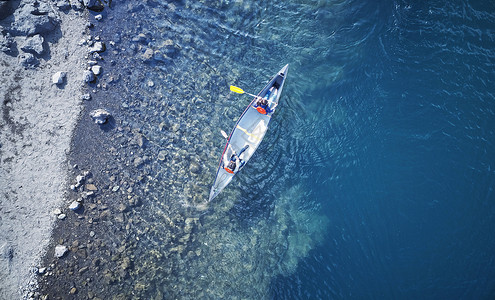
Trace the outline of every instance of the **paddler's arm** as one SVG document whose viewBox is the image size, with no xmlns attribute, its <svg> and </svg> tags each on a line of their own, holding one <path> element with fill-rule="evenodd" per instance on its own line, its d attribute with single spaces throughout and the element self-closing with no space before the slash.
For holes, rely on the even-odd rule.
<svg viewBox="0 0 495 300">
<path fill-rule="evenodd" d="M 236 166 L 234 172 L 235 173 L 237 173 L 239 170 L 241 162 L 238 156 L 236 154 L 235 158 Z"/>
</svg>

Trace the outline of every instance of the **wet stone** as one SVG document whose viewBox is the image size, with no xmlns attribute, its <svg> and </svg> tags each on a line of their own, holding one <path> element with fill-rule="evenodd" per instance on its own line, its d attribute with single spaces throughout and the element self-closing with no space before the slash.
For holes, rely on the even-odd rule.
<svg viewBox="0 0 495 300">
<path fill-rule="evenodd" d="M 145 60 L 151 60 L 149 59 L 153 58 L 154 53 L 152 49 L 149 48 L 148 47 L 142 55 L 142 58 Z"/>
<path fill-rule="evenodd" d="M 91 71 L 92 71 L 95 76 L 96 74 L 96 76 L 101 74 L 102 72 L 102 67 L 98 65 L 95 65 L 91 67 Z"/>
</svg>

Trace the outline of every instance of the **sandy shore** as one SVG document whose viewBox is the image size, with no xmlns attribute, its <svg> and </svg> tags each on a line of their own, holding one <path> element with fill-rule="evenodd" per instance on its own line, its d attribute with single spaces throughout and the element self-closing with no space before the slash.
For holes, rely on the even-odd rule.
<svg viewBox="0 0 495 300">
<path fill-rule="evenodd" d="M 71 136 L 81 110 L 81 96 L 85 88 L 82 78 L 88 46 L 79 45 L 84 36 L 88 13 L 84 10 L 75 11 L 69 5 L 57 6 L 51 1 L 47 1 L 35 9 L 45 10 L 38 15 L 33 13 L 32 17 L 49 16 L 51 23 L 38 34 L 44 38 L 42 52 L 37 54 L 36 49 L 22 50 L 27 40 L 34 33 L 21 32 L 25 24 L 19 24 L 19 19 L 3 15 L 0 21 L 0 30 L 8 40 L 9 48 L 0 53 L 0 94 L 2 114 L 0 122 L 0 294 L 2 299 L 28 298 L 29 291 L 36 286 L 36 275 L 40 258 L 45 252 L 56 216 L 52 211 L 63 206 L 63 188 L 67 178 L 66 156 L 70 149 Z M 2 7 L 4 13 L 9 9 L 17 12 L 25 5 L 33 5 L 33 1 L 11 1 L 13 7 L 8 8 Z M 65 82 L 59 86 L 52 83 L 52 75 L 59 71 L 67 72 Z M 26 56 L 35 59 L 26 63 Z"/>
</svg>

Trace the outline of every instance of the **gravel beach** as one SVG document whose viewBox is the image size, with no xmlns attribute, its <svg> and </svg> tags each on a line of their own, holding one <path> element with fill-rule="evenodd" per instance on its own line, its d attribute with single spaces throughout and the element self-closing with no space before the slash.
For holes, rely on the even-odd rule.
<svg viewBox="0 0 495 300">
<path fill-rule="evenodd" d="M 1 78 L 0 93 L 2 115 L 0 121 L 0 294 L 2 299 L 30 298 L 35 287 L 40 260 L 50 239 L 51 230 L 57 217 L 54 212 L 60 207 L 64 197 L 62 188 L 67 179 L 66 157 L 70 150 L 71 137 L 80 113 L 83 92 L 85 88 L 82 78 L 88 49 L 79 42 L 85 37 L 87 12 L 80 2 L 74 7 L 67 1 L 24 1 L 0 1 L 0 74 Z"/>
</svg>

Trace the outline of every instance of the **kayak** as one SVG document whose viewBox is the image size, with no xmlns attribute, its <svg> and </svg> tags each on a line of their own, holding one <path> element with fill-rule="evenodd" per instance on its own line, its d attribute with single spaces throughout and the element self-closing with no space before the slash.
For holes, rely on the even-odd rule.
<svg viewBox="0 0 495 300">
<path fill-rule="evenodd" d="M 235 175 L 242 169 L 252 156 L 260 144 L 268 128 L 268 125 L 277 107 L 282 91 L 287 74 L 288 68 L 288 64 L 283 67 L 253 99 L 244 111 L 238 120 L 227 139 L 227 142 L 220 158 L 220 162 L 218 168 L 213 185 L 210 192 L 209 201 L 213 200 L 232 180 Z M 235 168 L 229 163 L 231 159 L 237 163 Z M 260 105 L 261 99 L 265 99 L 264 105 Z"/>
</svg>

